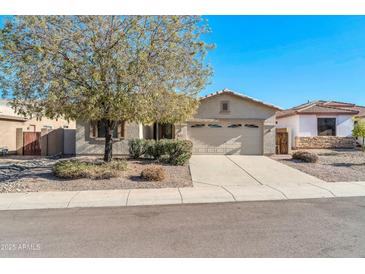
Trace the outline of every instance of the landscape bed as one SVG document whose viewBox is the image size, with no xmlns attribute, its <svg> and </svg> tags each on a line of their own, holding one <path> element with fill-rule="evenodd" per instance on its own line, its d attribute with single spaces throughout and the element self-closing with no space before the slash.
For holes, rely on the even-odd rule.
<svg viewBox="0 0 365 274">
<path fill-rule="evenodd" d="M 2 158 L 0 161 L 0 192 L 29 192 L 52 191 L 70 191 L 93 190 L 127 189 L 142 188 L 157 188 L 180 187 L 192 187 L 192 181 L 188 165 L 180 166 L 176 166 L 159 163 L 153 160 L 141 159 L 138 160 L 126 159 L 127 165 L 127 169 L 121 172 L 120 177 L 105 179 L 92 179 L 86 178 L 69 180 L 57 178 L 52 172 L 52 168 L 58 160 L 44 158 L 20 159 L 10 159 Z M 143 169 L 153 166 L 161 166 L 165 172 L 165 178 L 161 181 L 149 181 L 143 180 L 140 176 Z"/>
<path fill-rule="evenodd" d="M 359 150 L 306 150 L 318 155 L 318 161 L 315 163 L 307 163 L 296 160 L 290 158 L 286 159 L 276 156 L 272 158 L 282 163 L 323 180 L 329 182 L 342 182 L 361 181 L 365 181 L 365 153 Z"/>
</svg>

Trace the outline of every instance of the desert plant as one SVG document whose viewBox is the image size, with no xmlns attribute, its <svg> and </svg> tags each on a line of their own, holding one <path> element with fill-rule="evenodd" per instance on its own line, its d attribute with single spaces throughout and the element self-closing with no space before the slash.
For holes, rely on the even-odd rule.
<svg viewBox="0 0 365 274">
<path fill-rule="evenodd" d="M 68 161 L 60 161 L 56 163 L 53 167 L 53 172 L 55 176 L 60 178 L 67 179 L 73 179 L 84 178 L 86 175 L 86 171 L 89 167 L 89 163 L 77 161 L 70 161 L 66 160 Z"/>
<path fill-rule="evenodd" d="M 164 180 L 165 176 L 165 172 L 163 168 L 159 166 L 151 166 L 142 170 L 141 174 L 141 178 L 145 180 L 152 181 L 160 181 Z"/>
<path fill-rule="evenodd" d="M 145 150 L 145 155 L 156 160 L 164 162 L 173 165 L 184 165 L 190 158 L 192 154 L 192 142 L 187 140 L 178 140 L 162 139 L 157 141 L 151 140 L 146 141 Z"/>
<path fill-rule="evenodd" d="M 127 170 L 127 162 L 123 159 L 113 159 L 111 162 L 107 163 L 103 163 L 102 165 L 106 166 L 111 169 L 119 171 L 123 171 Z"/>
<path fill-rule="evenodd" d="M 88 162 L 84 162 L 76 160 L 64 160 L 56 163 L 53 167 L 53 172 L 55 176 L 60 178 L 67 179 L 78 179 L 82 178 L 99 179 L 108 179 L 119 176 L 121 171 L 126 170 L 126 161 L 122 160 L 113 160 L 112 162 L 104 163 Z"/>
<path fill-rule="evenodd" d="M 318 156 L 314 153 L 309 152 L 305 151 L 296 151 L 292 156 L 293 159 L 302 161 L 303 162 L 312 163 L 316 163 L 318 160 Z"/>
<path fill-rule="evenodd" d="M 166 143 L 169 141 L 165 139 L 162 139 L 157 141 L 155 140 L 147 140 L 145 146 L 145 155 L 150 158 L 152 158 L 156 160 L 160 160 L 163 155 L 165 154 L 165 151 Z"/>
<path fill-rule="evenodd" d="M 352 133 L 355 138 L 359 138 L 362 139 L 362 150 L 365 151 L 365 121 L 361 120 L 355 120 L 354 128 L 352 132 Z"/>
<path fill-rule="evenodd" d="M 129 141 L 129 153 L 132 158 L 137 159 L 141 157 L 146 151 L 146 140 L 144 139 L 133 139 Z"/>
<path fill-rule="evenodd" d="M 193 146 L 191 141 L 187 140 L 171 140 L 171 142 L 167 142 L 166 145 L 165 151 L 167 156 L 166 160 L 169 164 L 176 165 L 183 165 L 191 158 L 192 152 L 192 148 Z"/>
<path fill-rule="evenodd" d="M 168 144 L 171 140 L 167 139 L 162 139 L 155 142 L 155 147 L 153 151 L 154 151 L 154 159 L 159 160 L 161 160 L 161 156 L 162 158 L 166 153 L 166 148 Z"/>
<path fill-rule="evenodd" d="M 146 140 L 145 143 L 145 156 L 149 158 L 155 158 L 156 154 L 155 153 L 155 145 L 156 141 L 154 140 Z"/>
</svg>

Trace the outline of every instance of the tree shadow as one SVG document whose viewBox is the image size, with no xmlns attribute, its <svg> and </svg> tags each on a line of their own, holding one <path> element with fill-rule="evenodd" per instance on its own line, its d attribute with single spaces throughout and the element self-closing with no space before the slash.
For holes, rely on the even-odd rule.
<svg viewBox="0 0 365 274">
<path fill-rule="evenodd" d="M 319 153 L 316 155 L 321 156 L 336 156 L 340 155 L 340 153 L 334 152 L 330 152 L 326 153 Z"/>
<path fill-rule="evenodd" d="M 337 167 L 345 167 L 360 166 L 365 166 L 365 163 L 331 163 L 330 165 Z"/>
</svg>

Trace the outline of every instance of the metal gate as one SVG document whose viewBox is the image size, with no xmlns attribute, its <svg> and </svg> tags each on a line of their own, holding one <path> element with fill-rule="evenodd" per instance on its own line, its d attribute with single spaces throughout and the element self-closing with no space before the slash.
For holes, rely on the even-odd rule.
<svg viewBox="0 0 365 274">
<path fill-rule="evenodd" d="M 24 132 L 23 135 L 23 155 L 41 155 L 41 145 L 40 147 L 41 132 Z"/>
</svg>

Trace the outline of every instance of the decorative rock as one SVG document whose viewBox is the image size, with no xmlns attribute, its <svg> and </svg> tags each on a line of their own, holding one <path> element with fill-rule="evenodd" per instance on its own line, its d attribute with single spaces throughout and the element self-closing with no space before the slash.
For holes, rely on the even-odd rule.
<svg viewBox="0 0 365 274">
<path fill-rule="evenodd" d="M 295 148 L 298 149 L 314 149 L 335 148 L 346 148 L 348 149 L 355 148 L 356 142 L 355 138 L 351 137 L 347 137 L 327 136 L 317 136 L 315 137 L 296 137 L 295 140 Z"/>
</svg>

